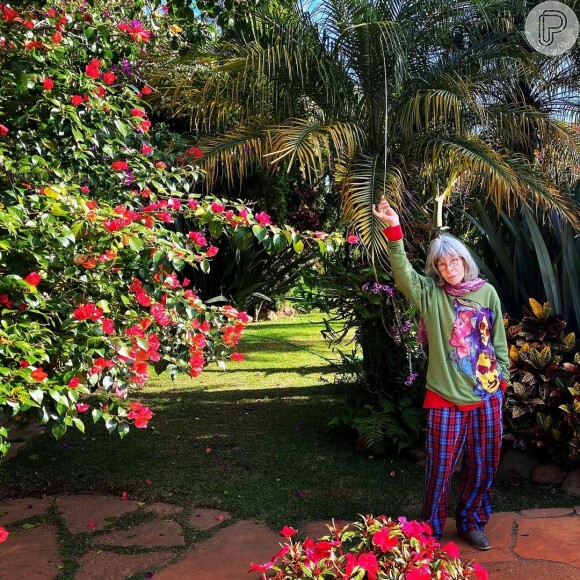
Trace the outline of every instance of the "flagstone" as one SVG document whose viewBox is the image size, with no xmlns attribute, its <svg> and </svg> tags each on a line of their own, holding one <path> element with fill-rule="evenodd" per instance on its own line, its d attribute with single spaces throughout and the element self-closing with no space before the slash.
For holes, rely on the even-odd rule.
<svg viewBox="0 0 580 580">
<path fill-rule="evenodd" d="M 194 509 L 188 521 L 188 525 L 199 530 L 206 530 L 216 526 L 231 518 L 231 515 L 227 512 L 219 510 L 204 508 Z"/>
<path fill-rule="evenodd" d="M 320 520 L 316 521 L 308 521 L 298 527 L 299 537 L 309 537 L 313 539 L 318 539 L 325 536 L 329 536 L 330 532 L 327 525 L 332 525 L 332 520 Z M 343 527 L 349 522 L 341 519 L 334 519 L 335 523 Z"/>
<path fill-rule="evenodd" d="M 513 533 L 514 522 L 518 521 L 519 515 L 515 512 L 504 512 L 492 514 L 484 532 L 489 536 L 493 550 L 500 550 L 507 555 L 514 544 Z M 470 553 L 473 552 L 479 554 L 481 551 L 474 548 L 466 541 L 458 537 L 454 518 L 448 518 L 445 525 L 441 542 L 443 544 L 452 541 L 458 545 L 461 555 L 467 559 L 477 559 Z M 469 553 L 469 557 L 464 556 Z"/>
<path fill-rule="evenodd" d="M 165 564 L 171 561 L 176 555 L 172 552 L 165 551 L 159 552 L 151 552 L 144 554 L 120 554 L 102 551 L 103 552 L 90 552 L 83 556 L 80 561 L 80 567 L 75 577 L 79 580 L 124 580 L 129 576 L 142 572 L 147 572 L 151 569 Z"/>
<path fill-rule="evenodd" d="M 129 500 L 123 501 L 117 496 L 79 495 L 69 495 L 56 498 L 56 505 L 61 514 L 67 528 L 73 533 L 85 532 L 89 530 L 89 523 L 94 522 L 92 529 L 97 530 L 103 529 L 125 514 L 138 509 L 138 502 Z"/>
<path fill-rule="evenodd" d="M 262 564 L 268 561 L 280 548 L 280 544 L 285 539 L 264 524 L 257 524 L 252 521 L 239 521 L 220 530 L 213 536 L 197 545 L 178 562 L 169 566 L 155 574 L 155 580 L 183 580 L 187 579 L 204 580 L 256 580 L 259 574 L 248 574 L 250 561 Z"/>
<path fill-rule="evenodd" d="M 158 502 L 144 507 L 144 511 L 150 512 L 154 513 L 160 517 L 165 517 L 179 513 L 183 512 L 183 507 L 178 505 Z"/>
<path fill-rule="evenodd" d="M 181 546 L 185 544 L 183 533 L 181 527 L 175 521 L 163 520 L 143 523 L 127 530 L 119 530 L 113 531 L 107 534 L 95 537 L 94 542 L 96 544 L 124 546 L 139 546 L 151 548 L 175 546 Z"/>
<path fill-rule="evenodd" d="M 551 562 L 517 560 L 512 562 L 494 563 L 483 566 L 488 571 L 490 580 L 545 580 L 548 578 L 566 580 L 580 580 L 580 570 L 567 565 Z"/>
<path fill-rule="evenodd" d="M 519 520 L 517 542 L 514 550 L 518 556 L 524 558 L 544 560 L 566 563 L 580 569 L 580 550 L 578 550 L 578 539 L 580 535 L 580 517 L 561 517 L 552 519 L 523 519 Z"/>
<path fill-rule="evenodd" d="M 60 561 L 57 527 L 51 524 L 41 524 L 33 528 L 27 529 L 18 529 L 11 531 L 8 540 L 0 544 L 0 580 L 29 580 L 35 578 L 39 578 L 43 580 L 50 580 L 56 578 L 59 574 L 58 566 Z"/>
<path fill-rule="evenodd" d="M 574 508 L 556 508 L 538 509 L 522 510 L 521 515 L 527 518 L 553 518 L 557 517 L 566 516 L 574 513 Z"/>
<path fill-rule="evenodd" d="M 46 497 L 42 498 L 25 498 L 8 500 L 0 503 L 0 525 L 5 526 L 17 521 L 34 517 L 45 514 L 47 510 L 52 504 L 54 497 Z"/>
</svg>

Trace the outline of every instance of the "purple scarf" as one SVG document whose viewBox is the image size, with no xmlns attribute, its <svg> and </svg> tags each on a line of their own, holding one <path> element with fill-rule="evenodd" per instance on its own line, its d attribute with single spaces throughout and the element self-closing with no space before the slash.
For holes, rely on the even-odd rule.
<svg viewBox="0 0 580 580">
<path fill-rule="evenodd" d="M 458 297 L 463 296 L 470 292 L 478 290 L 486 284 L 486 281 L 480 278 L 475 278 L 474 280 L 461 282 L 462 283 L 453 286 L 446 283 L 444 284 L 443 289 L 448 295 Z M 417 334 L 417 339 L 419 343 L 424 345 L 428 344 L 428 336 L 427 334 L 423 316 L 421 316 L 419 320 Z"/>
</svg>

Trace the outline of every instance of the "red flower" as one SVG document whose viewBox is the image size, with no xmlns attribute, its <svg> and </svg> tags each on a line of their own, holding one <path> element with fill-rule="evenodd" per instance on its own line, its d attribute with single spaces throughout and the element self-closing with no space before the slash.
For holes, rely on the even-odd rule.
<svg viewBox="0 0 580 580">
<path fill-rule="evenodd" d="M 271 224 L 271 218 L 267 213 L 263 212 L 260 212 L 255 215 L 255 219 L 262 225 L 266 225 Z"/>
<path fill-rule="evenodd" d="M 152 480 L 148 479 L 146 479 L 145 482 L 147 485 L 151 485 L 153 483 Z"/>
<path fill-rule="evenodd" d="M 359 242 L 359 238 L 355 235 L 350 235 L 349 237 L 348 235 L 346 242 L 353 245 L 358 243 Z"/>
<path fill-rule="evenodd" d="M 134 421 L 135 428 L 146 428 L 148 421 L 152 418 L 153 414 L 149 408 L 138 402 L 133 402 L 129 404 L 129 410 L 128 419 Z"/>
<path fill-rule="evenodd" d="M 85 71 L 87 75 L 95 79 L 100 76 L 100 69 L 102 62 L 95 58 L 85 67 Z"/>
<path fill-rule="evenodd" d="M 47 17 L 52 18 L 56 17 L 56 11 L 52 8 L 48 8 L 46 12 Z"/>
<path fill-rule="evenodd" d="M 140 128 L 144 133 L 148 132 L 151 126 L 151 121 L 147 120 L 149 119 L 144 119 L 140 124 Z"/>
<path fill-rule="evenodd" d="M 234 352 L 231 355 L 231 360 L 237 362 L 241 362 L 244 360 L 244 356 L 242 353 Z"/>
<path fill-rule="evenodd" d="M 78 412 L 80 413 L 84 413 L 85 412 L 89 409 L 89 405 L 87 404 L 81 403 L 77 403 L 76 407 Z"/>
<path fill-rule="evenodd" d="M 192 146 L 185 151 L 185 154 L 192 157 L 196 159 L 200 159 L 204 157 L 204 153 L 198 148 L 194 146 Z"/>
<path fill-rule="evenodd" d="M 52 79 L 50 78 L 45 78 L 43 82 L 43 89 L 46 90 L 50 90 L 54 87 L 54 83 Z"/>
<path fill-rule="evenodd" d="M 460 557 L 459 549 L 457 545 L 453 542 L 448 542 L 448 543 L 443 546 L 442 545 L 442 550 L 447 553 L 450 557 L 456 559 Z"/>
<path fill-rule="evenodd" d="M 0 526 L 0 543 L 1 543 L 5 542 L 8 538 L 9 536 L 9 532 L 4 528 Z"/>
<path fill-rule="evenodd" d="M 152 88 L 146 85 L 141 89 L 141 93 L 144 95 L 148 95 L 152 93 Z"/>
<path fill-rule="evenodd" d="M 188 237 L 193 240 L 195 244 L 199 246 L 203 246 L 207 244 L 207 241 L 205 237 L 199 232 L 193 231 L 188 232 Z"/>
<path fill-rule="evenodd" d="M 141 109 L 133 108 L 131 110 L 131 115 L 137 117 L 145 118 L 147 115 L 145 111 Z"/>
<path fill-rule="evenodd" d="M 6 22 L 14 21 L 15 20 L 19 17 L 19 13 L 15 10 L 3 4 L 0 4 L 0 7 L 2 11 L 2 19 Z"/>
<path fill-rule="evenodd" d="M 156 168 L 163 170 L 166 169 L 166 163 L 162 161 L 157 161 L 155 164 Z"/>
<path fill-rule="evenodd" d="M 86 193 L 90 192 L 90 188 L 87 186 L 82 186 L 80 190 L 82 193 Z M 92 202 L 93 203 L 95 204 L 95 206 L 89 209 L 94 209 L 94 207 L 96 207 L 96 203 L 97 202 Z M 87 202 L 87 207 L 88 207 L 91 202 L 90 202 Z"/>
<path fill-rule="evenodd" d="M 29 285 L 33 286 L 37 286 L 40 282 L 42 279 L 38 273 L 34 272 L 32 272 L 24 279 Z"/>
<path fill-rule="evenodd" d="M 254 563 L 250 563 L 250 568 L 249 572 L 265 572 L 271 568 L 273 567 L 274 563 L 271 561 L 262 565 Z"/>
<path fill-rule="evenodd" d="M 34 29 L 34 23 L 30 20 L 26 20 L 25 22 L 24 20 L 23 26 L 29 29 Z"/>
<path fill-rule="evenodd" d="M 44 381 L 47 377 L 48 375 L 40 368 L 37 369 L 31 373 L 31 377 L 35 380 L 39 382 L 40 382 Z"/>
<path fill-rule="evenodd" d="M 59 33 L 61 32 L 56 32 L 52 34 L 52 41 L 56 44 L 60 43 L 62 40 L 62 35 Z"/>
<path fill-rule="evenodd" d="M 90 521 L 88 524 L 88 528 L 91 529 L 91 530 L 96 528 L 96 523 L 94 521 Z"/>
<path fill-rule="evenodd" d="M 288 538 L 294 535 L 299 531 L 294 529 L 293 528 L 288 526 L 285 526 L 278 532 L 286 538 Z"/>
<path fill-rule="evenodd" d="M 390 532 L 388 528 L 383 528 L 375 533 L 372 538 L 372 542 L 375 546 L 379 546 L 383 552 L 387 552 L 398 544 L 398 540 L 396 536 L 392 537 L 390 536 Z"/>
<path fill-rule="evenodd" d="M 129 170 L 129 165 L 124 161 L 123 161 L 118 160 L 113 162 L 111 166 L 113 170 L 118 171 L 122 171 Z"/>
<path fill-rule="evenodd" d="M 77 308 L 73 310 L 73 316 L 75 319 L 80 321 L 89 319 L 95 321 L 101 318 L 103 314 L 103 310 L 97 306 L 93 303 L 89 303 L 85 304 L 81 304 Z"/>
<path fill-rule="evenodd" d="M 101 322 L 102 326 L 103 332 L 110 335 L 114 333 L 114 321 L 111 319 L 107 318 L 103 318 Z"/>
<path fill-rule="evenodd" d="M 41 41 L 32 40 L 28 40 L 23 43 L 26 50 L 32 50 L 45 48 Z"/>
<path fill-rule="evenodd" d="M 145 155 L 146 155 L 150 154 L 153 150 L 153 149 L 150 145 L 144 144 L 141 147 L 141 153 Z"/>
<path fill-rule="evenodd" d="M 477 580 L 488 580 L 489 576 L 487 570 L 484 569 L 481 565 L 476 562 L 474 564 L 474 571 L 476 575 Z"/>
<path fill-rule="evenodd" d="M 211 205 L 211 211 L 215 212 L 216 213 L 221 213 L 224 211 L 225 207 L 221 204 L 217 202 L 213 201 Z"/>
<path fill-rule="evenodd" d="M 430 580 L 432 577 L 431 572 L 428 566 L 422 566 L 419 568 L 416 567 L 407 572 L 405 576 L 405 580 Z"/>
<path fill-rule="evenodd" d="M 74 377 L 70 379 L 68 386 L 71 388 L 77 388 L 80 382 L 78 377 Z"/>
<path fill-rule="evenodd" d="M 19 362 L 20 369 L 21 368 L 25 368 L 31 365 L 30 364 L 28 361 L 27 361 L 23 359 Z"/>
<path fill-rule="evenodd" d="M 8 134 L 9 130 L 5 125 L 0 124 L 0 136 L 5 136 Z"/>
<path fill-rule="evenodd" d="M 127 501 L 128 497 L 127 492 L 123 491 L 120 498 L 123 502 Z"/>
<path fill-rule="evenodd" d="M 206 256 L 212 258 L 210 257 L 214 257 L 218 252 L 219 250 L 220 249 L 212 245 L 210 245 L 206 252 Z"/>
<path fill-rule="evenodd" d="M 78 95 L 73 95 L 71 98 L 71 102 L 74 106 L 78 106 L 82 104 L 83 100 L 82 96 Z"/>
<path fill-rule="evenodd" d="M 117 78 L 115 74 L 113 72 L 109 71 L 103 74 L 103 82 L 104 80 L 105 84 L 110 85 L 115 82 Z"/>
</svg>

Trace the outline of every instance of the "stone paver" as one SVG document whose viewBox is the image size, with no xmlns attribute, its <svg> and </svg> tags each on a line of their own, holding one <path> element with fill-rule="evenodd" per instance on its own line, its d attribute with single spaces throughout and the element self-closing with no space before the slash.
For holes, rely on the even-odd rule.
<svg viewBox="0 0 580 580">
<path fill-rule="evenodd" d="M 121 501 L 120 497 L 111 496 L 75 495 L 57 497 L 56 503 L 57 508 L 61 513 L 65 524 L 72 533 L 76 533 L 89 531 L 89 523 L 94 522 L 92 529 L 101 530 L 121 516 L 138 508 L 138 503 L 134 501 Z"/>
<path fill-rule="evenodd" d="M 577 569 L 564 564 L 550 563 L 535 560 L 533 561 L 519 561 L 488 564 L 485 567 L 489 574 L 489 580 L 580 580 L 580 571 Z"/>
<path fill-rule="evenodd" d="M 152 512 L 161 517 L 165 517 L 180 513 L 183 511 L 183 507 L 174 504 L 162 503 L 158 502 L 144 507 L 144 511 Z"/>
<path fill-rule="evenodd" d="M 164 551 L 162 552 L 154 552 L 143 554 L 132 554 L 128 555 L 109 552 L 91 552 L 82 557 L 80 562 L 80 566 L 75 578 L 79 580 L 124 580 L 129 576 L 141 572 L 148 572 L 152 568 L 166 564 L 176 555 L 171 552 Z"/>
<path fill-rule="evenodd" d="M 178 562 L 155 574 L 155 580 L 255 580 L 259 575 L 248 574 L 249 562 L 263 563 L 268 561 L 280 548 L 280 543 L 285 539 L 264 524 L 257 524 L 252 521 L 239 521 L 219 531 L 209 539 L 197 545 Z"/>
<path fill-rule="evenodd" d="M 58 576 L 60 559 L 57 528 L 50 524 L 43 524 L 30 529 L 17 529 L 11 532 L 8 540 L 0 545 L 0 580 L 29 580 L 35 578 L 50 580 Z"/>
<path fill-rule="evenodd" d="M 547 509 L 539 509 L 523 510 L 521 513 L 523 517 L 528 518 L 553 518 L 570 515 L 574 513 L 574 508 L 551 508 Z"/>
<path fill-rule="evenodd" d="M 0 503 L 0 526 L 5 526 L 13 523 L 17 521 L 26 519 L 45 514 L 47 510 L 51 505 L 54 499 L 53 497 L 46 497 L 44 498 L 27 498 L 8 500 L 4 502 Z"/>
<path fill-rule="evenodd" d="M 201 508 L 199 509 L 194 509 L 188 520 L 188 525 L 199 530 L 206 530 L 218 525 L 231 518 L 230 514 L 227 512 L 213 509 Z"/>
<path fill-rule="evenodd" d="M 180 546 L 185 544 L 183 533 L 181 527 L 174 521 L 154 521 L 141 524 L 127 530 L 117 530 L 95 538 L 93 543 L 111 546 L 125 546 L 161 547 Z"/>
<path fill-rule="evenodd" d="M 332 525 L 332 520 L 321 520 L 319 521 L 309 521 L 297 527 L 300 537 L 309 537 L 315 539 L 325 536 L 329 536 L 330 532 L 327 525 Z M 336 518 L 335 523 L 343 527 L 349 523 L 344 520 Z"/>
<path fill-rule="evenodd" d="M 561 517 L 559 518 L 523 519 L 519 521 L 517 542 L 514 553 L 523 558 L 545 560 L 565 563 L 580 569 L 580 551 L 579 547 L 580 529 L 580 517 Z"/>
</svg>

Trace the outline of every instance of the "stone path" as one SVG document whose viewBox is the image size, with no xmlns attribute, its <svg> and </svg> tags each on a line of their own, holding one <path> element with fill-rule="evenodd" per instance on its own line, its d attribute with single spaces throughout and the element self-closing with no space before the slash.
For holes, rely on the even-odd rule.
<svg viewBox="0 0 580 580">
<path fill-rule="evenodd" d="M 10 532 L 8 540 L 0 545 L 0 580 L 52 579 L 64 575 L 82 580 L 123 580 L 132 575 L 163 580 L 254 580 L 258 577 L 247 573 L 250 561 L 264 563 L 277 551 L 282 537 L 263 523 L 249 520 L 233 521 L 229 514 L 215 510 L 161 503 L 145 504 L 126 497 L 76 495 L 55 497 L 14 499 L 0 503 L 0 525 Z M 478 561 L 487 569 L 491 580 L 580 580 L 580 506 L 575 508 L 534 510 L 493 514 L 487 529 L 494 548 L 486 552 L 475 550 L 455 535 L 452 521 L 448 522 L 443 540 L 456 542 L 464 559 Z M 308 522 L 298 527 L 301 536 L 320 537 L 327 533 L 324 522 Z"/>
</svg>

